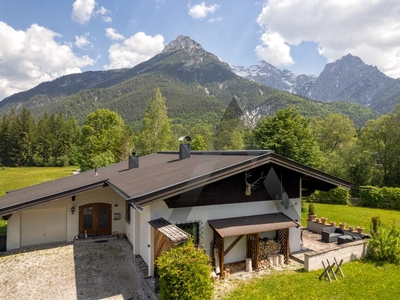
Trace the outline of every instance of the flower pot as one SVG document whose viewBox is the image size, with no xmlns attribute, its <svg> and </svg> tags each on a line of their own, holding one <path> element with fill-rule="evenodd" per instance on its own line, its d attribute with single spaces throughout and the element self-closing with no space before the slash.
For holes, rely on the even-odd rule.
<svg viewBox="0 0 400 300">
<path fill-rule="evenodd" d="M 327 218 L 321 218 L 322 225 L 323 223 L 325 225 L 327 221 Z"/>
<path fill-rule="evenodd" d="M 308 220 L 311 221 L 315 221 L 316 217 L 316 215 L 308 215 Z"/>
<path fill-rule="evenodd" d="M 345 229 L 346 224 L 345 223 L 341 223 L 339 224 L 340 228 L 341 229 Z"/>
<path fill-rule="evenodd" d="M 319 221 L 319 218 L 316 218 L 315 221 L 317 223 L 319 223 L 320 219 Z"/>
<path fill-rule="evenodd" d="M 336 222 L 333 221 L 329 224 L 331 224 L 331 226 L 336 226 Z"/>
<path fill-rule="evenodd" d="M 354 226 L 349 226 L 349 231 L 352 232 L 354 231 Z"/>
<path fill-rule="evenodd" d="M 357 227 L 357 232 L 360 234 L 364 233 L 363 232 L 363 227 Z"/>
</svg>

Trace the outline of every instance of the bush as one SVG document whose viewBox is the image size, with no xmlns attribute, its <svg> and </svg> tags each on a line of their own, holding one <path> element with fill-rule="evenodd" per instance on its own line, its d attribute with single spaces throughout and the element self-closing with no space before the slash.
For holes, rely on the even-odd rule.
<svg viewBox="0 0 400 300">
<path fill-rule="evenodd" d="M 209 262 L 209 257 L 200 249 L 195 247 L 191 241 L 182 245 L 164 252 L 157 260 L 157 264 L 160 286 L 160 292 L 162 299 L 178 299 L 187 300 L 192 299 L 196 300 L 209 299 L 213 299 L 213 284 L 211 276 L 211 266 Z"/>
<path fill-rule="evenodd" d="M 309 201 L 312 202 L 316 203 L 333 204 L 341 204 L 348 205 L 350 202 L 350 194 L 348 190 L 344 188 L 338 187 L 339 188 L 332 189 L 326 192 L 322 191 L 315 191 L 311 196 L 310 194 Z"/>
<path fill-rule="evenodd" d="M 309 203 L 308 214 L 309 215 L 315 215 L 315 207 L 313 203 Z"/>
<path fill-rule="evenodd" d="M 379 188 L 371 186 L 360 187 L 360 205 L 366 207 L 379 208 L 396 210 L 400 210 L 400 188 L 386 187 Z"/>
<path fill-rule="evenodd" d="M 400 229 L 393 223 L 390 229 L 385 228 L 383 227 L 375 232 L 372 237 L 368 244 L 367 251 L 368 256 L 371 260 L 382 261 L 399 264 L 400 262 Z M 373 227 L 373 224 L 370 225 Z"/>
</svg>

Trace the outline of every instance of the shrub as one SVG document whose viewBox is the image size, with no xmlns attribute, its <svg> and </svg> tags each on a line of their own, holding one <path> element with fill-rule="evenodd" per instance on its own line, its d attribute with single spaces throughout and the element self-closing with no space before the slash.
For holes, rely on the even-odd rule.
<svg viewBox="0 0 400 300">
<path fill-rule="evenodd" d="M 309 215 L 315 215 L 315 207 L 313 203 L 309 203 L 308 214 Z"/>
<path fill-rule="evenodd" d="M 200 249 L 195 247 L 191 241 L 182 245 L 164 252 L 157 260 L 157 265 L 160 284 L 160 292 L 162 299 L 209 299 L 213 299 L 213 284 L 211 276 L 211 266 L 209 262 L 209 257 Z"/>
<path fill-rule="evenodd" d="M 360 205 L 366 207 L 380 208 L 387 209 L 400 210 L 400 188 L 386 187 L 381 188 L 370 186 L 360 187 Z"/>
<path fill-rule="evenodd" d="M 348 190 L 344 188 L 338 187 L 339 188 L 332 189 L 326 192 L 322 191 L 315 191 L 309 198 L 310 201 L 315 203 L 336 204 L 341 204 L 348 205 L 350 202 L 350 194 Z"/>
<path fill-rule="evenodd" d="M 372 260 L 389 262 L 390 263 L 400 263 L 400 229 L 393 223 L 390 229 L 383 227 L 381 229 L 374 233 L 371 239 L 368 244 L 367 253 L 369 258 Z"/>
<path fill-rule="evenodd" d="M 380 218 L 379 216 L 375 216 L 371 218 L 371 222 L 370 231 L 371 235 L 375 236 L 373 235 L 379 234 L 381 227 L 381 223 Z"/>
</svg>

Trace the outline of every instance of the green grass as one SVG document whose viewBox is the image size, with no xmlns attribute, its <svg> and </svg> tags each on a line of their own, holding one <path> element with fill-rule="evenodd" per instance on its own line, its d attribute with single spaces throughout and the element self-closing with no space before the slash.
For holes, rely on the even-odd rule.
<svg viewBox="0 0 400 300">
<path fill-rule="evenodd" d="M 0 200 L 5 195 L 7 191 L 13 190 L 49 181 L 59 178 L 65 177 L 71 175 L 73 170 L 78 168 L 75 166 L 70 166 L 68 167 L 32 167 L 10 168 L 0 168 Z M 6 226 L 7 222 L 0 218 L 0 234 L 6 233 Z"/>
<path fill-rule="evenodd" d="M 388 264 L 380 265 L 363 261 L 355 261 L 342 266 L 345 277 L 338 276 L 338 281 L 328 282 L 327 278 L 320 281 L 318 278 L 322 271 L 316 271 L 307 273 L 297 271 L 277 272 L 272 275 L 268 275 L 262 278 L 254 279 L 249 282 L 244 282 L 228 296 L 224 298 L 225 300 L 238 299 L 244 300 L 248 299 L 255 300 L 260 299 L 264 300 L 269 299 L 282 299 L 286 300 L 291 299 L 328 299 L 332 300 L 339 299 L 398 299 L 400 292 L 400 267 L 395 265 Z"/>
<path fill-rule="evenodd" d="M 325 204 L 315 203 L 315 210 L 317 217 L 328 217 L 328 222 L 335 221 L 338 227 L 339 222 L 345 222 L 347 228 L 349 225 L 356 226 L 360 226 L 364 227 L 366 232 L 369 232 L 370 228 L 371 217 L 375 216 L 379 216 L 381 220 L 384 224 L 391 225 L 394 220 L 400 226 L 400 211 L 387 210 L 343 205 L 339 205 Z M 307 217 L 308 211 L 308 202 L 303 205 L 306 209 L 302 213 L 302 225 L 306 226 Z"/>
</svg>

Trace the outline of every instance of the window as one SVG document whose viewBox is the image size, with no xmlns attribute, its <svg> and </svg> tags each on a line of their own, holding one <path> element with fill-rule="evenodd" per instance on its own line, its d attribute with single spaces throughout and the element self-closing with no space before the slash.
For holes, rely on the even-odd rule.
<svg viewBox="0 0 400 300">
<path fill-rule="evenodd" d="M 131 206 L 129 202 L 125 201 L 125 221 L 128 223 L 130 223 L 131 219 L 131 212 L 130 208 Z"/>
<path fill-rule="evenodd" d="M 200 226 L 200 222 L 190 222 L 186 223 L 182 223 L 176 224 L 175 225 L 191 235 L 192 238 L 195 245 L 197 246 L 201 246 L 201 241 L 200 236 L 201 238 Z"/>
</svg>

